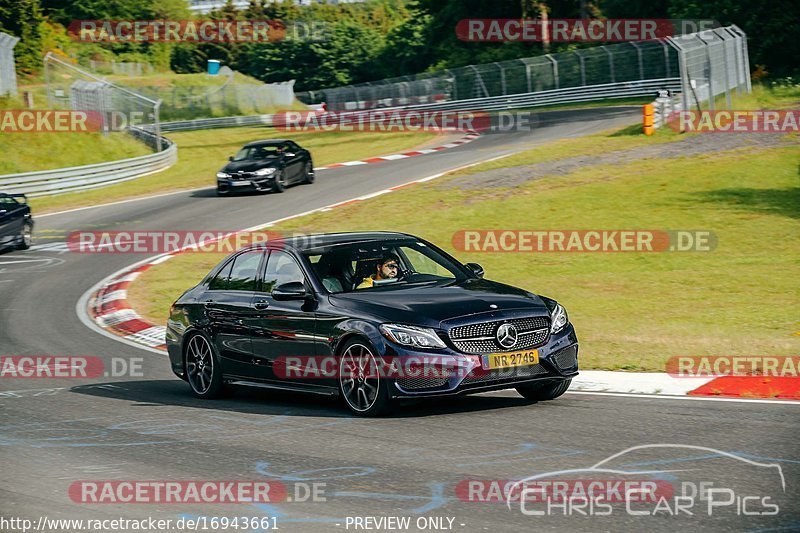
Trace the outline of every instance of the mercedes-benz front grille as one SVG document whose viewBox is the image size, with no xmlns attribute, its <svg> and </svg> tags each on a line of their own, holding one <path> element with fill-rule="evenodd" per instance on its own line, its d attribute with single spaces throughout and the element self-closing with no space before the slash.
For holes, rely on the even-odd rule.
<svg viewBox="0 0 800 533">
<path fill-rule="evenodd" d="M 549 317 L 540 316 L 478 323 L 452 327 L 449 332 L 450 339 L 459 351 L 476 354 L 485 353 L 492 353 L 512 351 L 534 348 L 545 344 L 549 336 L 550 322 Z M 500 345 L 497 338 L 497 331 L 500 326 L 507 323 L 514 326 L 518 334 L 516 344 L 506 347 Z"/>
</svg>

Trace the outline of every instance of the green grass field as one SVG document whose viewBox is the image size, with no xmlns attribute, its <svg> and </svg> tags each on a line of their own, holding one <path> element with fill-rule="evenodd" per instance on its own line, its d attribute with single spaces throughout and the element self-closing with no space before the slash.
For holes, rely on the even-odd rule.
<svg viewBox="0 0 800 533">
<path fill-rule="evenodd" d="M 799 149 L 797 145 L 753 146 L 684 158 L 654 159 L 585 166 L 565 175 L 552 175 L 510 187 L 453 187 L 452 183 L 476 172 L 639 146 L 661 144 L 687 138 L 665 132 L 652 138 L 622 132 L 561 141 L 437 180 L 328 212 L 313 214 L 278 225 L 277 230 L 307 233 L 344 230 L 393 230 L 413 233 L 437 243 L 463 260 L 482 263 L 488 278 L 506 282 L 556 298 L 566 306 L 582 341 L 582 368 L 663 371 L 666 359 L 673 355 L 796 354 L 800 348 L 800 300 L 796 280 L 800 278 L 800 253 L 797 246 L 800 227 Z M 712 252 L 628 253 L 465 253 L 454 250 L 451 240 L 458 229 L 681 229 L 714 231 L 720 243 Z M 135 308 L 156 323 L 164 323 L 169 304 L 223 257 L 215 254 L 182 255 L 143 274 L 129 293 Z M 393 213 L 390 226 L 375 220 L 374 212 Z"/>
<path fill-rule="evenodd" d="M 262 127 L 231 128 L 167 134 L 179 147 L 179 162 L 172 167 L 161 172 L 112 186 L 80 192 L 30 199 L 34 213 L 43 213 L 177 190 L 216 186 L 215 174 L 240 147 L 248 142 L 282 135 L 274 130 Z M 397 152 L 412 148 L 433 139 L 437 134 L 428 132 L 406 133 L 382 133 L 378 134 L 338 132 L 312 133 L 292 133 L 292 138 L 311 151 L 317 166 Z"/>
</svg>

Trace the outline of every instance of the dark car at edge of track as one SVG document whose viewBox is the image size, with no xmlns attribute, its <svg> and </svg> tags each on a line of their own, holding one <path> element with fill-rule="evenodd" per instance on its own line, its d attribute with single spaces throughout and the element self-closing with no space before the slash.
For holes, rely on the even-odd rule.
<svg viewBox="0 0 800 533">
<path fill-rule="evenodd" d="M 28 249 L 31 245 L 34 222 L 32 216 L 30 207 L 24 194 L 9 194 L 0 192 L 0 250 L 12 247 L 23 250 Z"/>
<path fill-rule="evenodd" d="M 167 325 L 166 342 L 173 372 L 189 383 L 191 391 L 200 398 L 215 398 L 229 385 L 247 385 L 339 396 L 354 414 L 370 416 L 385 412 L 397 399 L 435 397 L 513 388 L 530 401 L 552 400 L 565 392 L 578 372 L 578 340 L 564 308 L 555 301 L 512 286 L 483 279 L 483 269 L 476 263 L 463 264 L 431 243 L 406 233 L 366 232 L 289 237 L 249 246 L 230 255 L 172 305 Z M 437 373 L 363 374 L 359 369 L 412 360 L 434 362 L 446 371 Z M 292 374 L 290 364 L 299 359 L 334 360 L 337 372 L 315 376 Z M 395 258 L 389 272 L 399 269 L 399 274 L 387 280 L 373 275 L 384 257 Z"/>
<path fill-rule="evenodd" d="M 280 193 L 288 186 L 299 183 L 312 184 L 315 176 L 312 158 L 310 152 L 291 140 L 283 139 L 271 139 L 251 142 L 242 147 L 236 155 L 229 158 L 229 162 L 216 174 L 218 195 L 223 196 L 239 192 L 270 191 Z"/>
</svg>

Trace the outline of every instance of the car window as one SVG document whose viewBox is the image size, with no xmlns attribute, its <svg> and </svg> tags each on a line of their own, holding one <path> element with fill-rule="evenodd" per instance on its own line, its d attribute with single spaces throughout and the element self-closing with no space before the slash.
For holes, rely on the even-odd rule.
<svg viewBox="0 0 800 533">
<path fill-rule="evenodd" d="M 411 270 L 417 273 L 433 275 L 448 278 L 455 278 L 454 274 L 443 266 L 421 252 L 409 247 L 400 248 L 410 264 Z"/>
<path fill-rule="evenodd" d="M 252 291 L 256 290 L 256 282 L 258 269 L 262 255 L 262 251 L 250 251 L 238 255 L 234 260 L 227 286 L 227 290 L 231 290 Z"/>
<path fill-rule="evenodd" d="M 13 198 L 9 197 L 0 197 L 0 209 L 10 210 L 14 209 L 19 205 L 17 201 Z"/>
<path fill-rule="evenodd" d="M 242 148 L 233 159 L 234 161 L 251 160 L 257 160 L 273 158 L 278 156 L 279 147 L 275 145 L 258 145 L 260 146 L 246 147 Z"/>
<path fill-rule="evenodd" d="M 295 259 L 288 253 L 281 251 L 272 251 L 268 261 L 263 287 L 263 292 L 271 292 L 276 286 L 292 282 L 304 282 L 304 276 L 303 271 Z"/>
<path fill-rule="evenodd" d="M 233 263 L 233 261 L 229 261 L 218 273 L 215 277 L 210 280 L 208 286 L 209 290 L 224 290 L 226 287 L 227 281 L 229 277 Z"/>
</svg>

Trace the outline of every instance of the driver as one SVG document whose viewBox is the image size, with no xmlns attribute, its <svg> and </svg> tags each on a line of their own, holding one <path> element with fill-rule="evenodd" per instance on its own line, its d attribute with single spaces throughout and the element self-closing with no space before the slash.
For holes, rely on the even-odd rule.
<svg viewBox="0 0 800 533">
<path fill-rule="evenodd" d="M 358 289 L 368 288 L 374 286 L 374 281 L 381 280 L 395 279 L 398 277 L 399 267 L 399 260 L 396 255 L 389 253 L 384 255 L 376 262 L 376 272 L 369 277 L 364 278 L 360 284 L 355 288 Z"/>
</svg>

